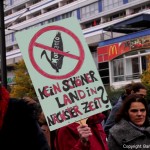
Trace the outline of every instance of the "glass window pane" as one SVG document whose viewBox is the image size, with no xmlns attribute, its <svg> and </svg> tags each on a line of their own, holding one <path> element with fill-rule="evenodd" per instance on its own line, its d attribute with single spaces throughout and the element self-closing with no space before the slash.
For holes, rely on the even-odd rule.
<svg viewBox="0 0 150 150">
<path fill-rule="evenodd" d="M 148 63 L 150 63 L 150 59 L 149 61 L 150 55 L 145 55 L 147 56 L 141 56 L 141 61 L 142 65 L 141 63 L 142 69 L 143 72 L 145 70 L 148 69 Z"/>
<path fill-rule="evenodd" d="M 100 63 L 98 64 L 99 70 L 106 69 L 110 68 L 109 67 L 108 62 L 103 62 L 105 63 Z"/>
<path fill-rule="evenodd" d="M 105 78 L 101 78 L 104 85 L 107 84 L 109 84 L 110 83 L 109 78 L 110 77 L 103 77 Z"/>
<path fill-rule="evenodd" d="M 116 59 L 112 61 L 112 69 L 113 81 L 115 82 L 119 81 L 123 81 L 124 79 L 124 66 L 123 59 L 120 59 L 116 60 Z"/>
<path fill-rule="evenodd" d="M 88 5 L 86 8 L 86 13 L 89 13 L 90 11 L 90 7 Z"/>
<path fill-rule="evenodd" d="M 146 49 L 148 50 L 141 50 L 140 53 L 145 53 L 150 52 L 150 49 Z"/>
<path fill-rule="evenodd" d="M 118 59 L 120 60 L 114 60 L 113 63 L 113 75 L 115 76 L 119 75 L 123 75 L 124 73 L 123 59 Z"/>
<path fill-rule="evenodd" d="M 125 56 L 130 56 L 139 54 L 138 53 L 138 51 L 132 51 L 127 53 L 126 52 Z"/>
<path fill-rule="evenodd" d="M 126 59 L 126 78 L 127 80 L 131 80 L 139 78 L 139 73 L 140 75 L 139 71 L 140 73 L 139 68 L 140 64 L 139 66 L 139 61 L 138 57 L 134 57 L 136 58 L 130 58 Z"/>
<path fill-rule="evenodd" d="M 101 77 L 109 77 L 109 70 L 108 69 L 106 70 L 99 71 Z"/>
</svg>

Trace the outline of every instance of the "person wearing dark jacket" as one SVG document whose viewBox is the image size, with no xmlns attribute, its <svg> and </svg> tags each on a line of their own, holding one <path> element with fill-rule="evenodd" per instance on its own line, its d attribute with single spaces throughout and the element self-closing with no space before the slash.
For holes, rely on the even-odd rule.
<svg viewBox="0 0 150 150">
<path fill-rule="evenodd" d="M 146 100 L 140 95 L 138 94 L 132 94 L 128 96 L 123 103 L 123 104 L 116 117 L 116 124 L 111 128 L 109 133 L 108 142 L 109 150 L 123 150 L 128 149 L 137 150 L 135 149 L 141 150 L 150 149 L 150 122 L 148 116 L 148 109 Z"/>
<path fill-rule="evenodd" d="M 7 90 L 3 87 L 0 87 L 0 150 L 50 150 L 50 149 L 42 131 L 39 126 L 36 119 L 35 119 L 33 115 L 33 111 L 29 106 L 24 100 L 18 100 L 14 98 L 9 98 L 9 94 Z"/>
<path fill-rule="evenodd" d="M 57 130 L 56 138 L 55 142 L 56 148 L 56 150 L 108 150 L 108 148 L 106 140 L 106 135 L 104 131 L 100 122 L 104 119 L 104 115 L 102 114 L 98 114 L 88 118 L 86 122 L 87 124 L 80 125 L 80 124 L 75 122 L 75 123 L 70 124 Z"/>
</svg>

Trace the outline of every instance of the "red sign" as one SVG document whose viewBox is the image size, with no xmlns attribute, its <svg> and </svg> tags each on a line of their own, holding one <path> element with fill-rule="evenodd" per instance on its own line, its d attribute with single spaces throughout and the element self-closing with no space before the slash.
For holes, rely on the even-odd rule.
<svg viewBox="0 0 150 150">
<path fill-rule="evenodd" d="M 102 62 L 111 60 L 131 50 L 130 45 L 130 41 L 124 41 L 124 42 L 112 44 L 113 45 L 108 45 L 103 47 L 99 47 L 98 50 L 98 62 Z"/>
<path fill-rule="evenodd" d="M 72 76 L 78 72 L 81 67 L 83 63 L 84 59 L 85 56 L 83 47 L 78 37 L 71 31 L 63 27 L 59 26 L 50 26 L 43 28 L 36 33 L 31 40 L 31 41 L 29 45 L 28 52 L 29 50 L 29 57 L 34 68 L 42 75 L 48 78 L 55 79 L 63 79 L 68 78 Z M 48 51 L 57 53 L 63 55 L 64 57 L 68 57 L 72 59 L 74 59 L 78 61 L 77 65 L 71 71 L 64 75 L 53 75 L 48 73 L 43 70 L 39 66 L 36 62 L 34 57 L 33 52 L 34 47 L 38 47 L 44 49 Z M 79 52 L 79 56 L 78 56 L 65 52 L 59 50 L 48 46 L 41 43 L 36 42 L 39 37 L 43 34 L 48 31 L 53 31 L 55 30 L 60 31 L 65 33 L 69 35 L 71 39 L 72 37 L 73 39 L 77 45 Z"/>
</svg>

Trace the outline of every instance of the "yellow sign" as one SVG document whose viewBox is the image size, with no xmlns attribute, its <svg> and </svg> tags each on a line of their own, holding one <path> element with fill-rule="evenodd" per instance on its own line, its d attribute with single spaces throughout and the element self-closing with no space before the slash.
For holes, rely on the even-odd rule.
<svg viewBox="0 0 150 150">
<path fill-rule="evenodd" d="M 115 55 L 113 54 L 117 55 L 117 49 L 116 45 L 111 45 L 109 48 L 109 56 L 111 55 Z"/>
</svg>

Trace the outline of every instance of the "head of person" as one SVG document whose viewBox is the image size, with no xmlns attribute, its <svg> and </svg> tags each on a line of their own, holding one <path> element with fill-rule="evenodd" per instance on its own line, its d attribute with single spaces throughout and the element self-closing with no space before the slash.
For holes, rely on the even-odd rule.
<svg viewBox="0 0 150 150">
<path fill-rule="evenodd" d="M 130 83 L 124 86 L 125 92 L 126 95 L 130 95 L 132 90 L 132 83 Z"/>
<path fill-rule="evenodd" d="M 130 94 L 125 100 L 116 117 L 116 122 L 118 122 L 122 119 L 124 119 L 130 122 L 131 122 L 137 126 L 147 126 L 149 125 L 148 112 L 148 107 L 147 102 L 144 97 L 138 94 Z"/>
<path fill-rule="evenodd" d="M 144 97 L 147 95 L 147 89 L 146 88 L 142 83 L 138 82 L 137 83 L 133 83 L 132 85 L 132 89 L 131 93 L 139 94 L 140 95 Z"/>
<path fill-rule="evenodd" d="M 124 86 L 124 92 L 122 94 L 122 99 L 123 101 L 126 97 L 127 96 L 130 94 L 131 94 L 132 88 L 132 84 L 130 83 Z"/>
</svg>

